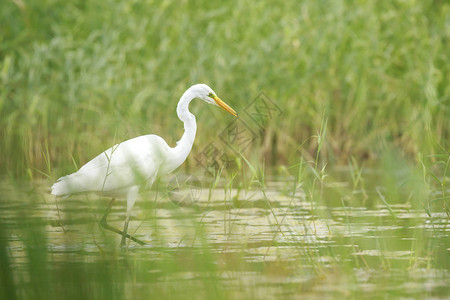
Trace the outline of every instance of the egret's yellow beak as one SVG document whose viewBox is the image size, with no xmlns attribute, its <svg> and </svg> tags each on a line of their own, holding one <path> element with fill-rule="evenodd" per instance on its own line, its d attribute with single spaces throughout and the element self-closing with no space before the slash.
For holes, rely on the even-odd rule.
<svg viewBox="0 0 450 300">
<path fill-rule="evenodd" d="M 224 109 L 231 114 L 235 116 L 237 116 L 237 113 L 228 105 L 215 95 L 214 94 L 211 98 L 215 101 L 216 104 Z"/>
</svg>

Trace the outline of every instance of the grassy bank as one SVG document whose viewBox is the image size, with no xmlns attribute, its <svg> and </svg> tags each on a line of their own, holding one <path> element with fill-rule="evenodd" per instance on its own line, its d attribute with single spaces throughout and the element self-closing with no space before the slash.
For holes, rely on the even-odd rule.
<svg viewBox="0 0 450 300">
<path fill-rule="evenodd" d="M 177 100 L 190 84 L 206 82 L 241 115 L 241 119 L 252 131 L 254 140 L 244 153 L 255 162 L 265 158 L 266 166 L 295 164 L 300 154 L 313 157 L 317 149 L 317 139 L 312 138 L 327 119 L 327 138 L 321 152 L 325 161 L 346 163 L 351 155 L 358 160 L 376 159 L 388 148 L 394 148 L 408 156 L 446 154 L 450 141 L 449 108 L 450 96 L 449 27 L 450 5 L 444 1 L 397 1 L 386 3 L 375 1 L 301 1 L 267 2 L 236 1 L 218 5 L 205 1 L 186 2 L 120 1 L 72 2 L 45 1 L 3 1 L 0 5 L 0 125 L 0 169 L 15 175 L 47 173 L 58 165 L 61 173 L 74 170 L 73 163 L 83 163 L 115 142 L 148 133 L 157 133 L 173 145 L 182 134 L 182 125 L 175 114 Z M 196 165 L 195 158 L 209 142 L 215 141 L 232 119 L 220 110 L 200 103 L 193 103 L 190 108 L 197 116 L 199 127 L 196 144 L 185 168 Z M 262 91 L 280 108 L 273 118 L 262 125 L 252 120 L 249 105 Z"/>
</svg>

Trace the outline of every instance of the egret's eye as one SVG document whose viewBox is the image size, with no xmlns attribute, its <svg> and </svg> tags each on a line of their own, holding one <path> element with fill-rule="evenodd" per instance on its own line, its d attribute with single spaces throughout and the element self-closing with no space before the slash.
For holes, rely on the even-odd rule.
<svg viewBox="0 0 450 300">
<path fill-rule="evenodd" d="M 214 94 L 213 93 L 209 93 L 208 96 L 208 97 L 213 98 L 214 98 Z"/>
</svg>

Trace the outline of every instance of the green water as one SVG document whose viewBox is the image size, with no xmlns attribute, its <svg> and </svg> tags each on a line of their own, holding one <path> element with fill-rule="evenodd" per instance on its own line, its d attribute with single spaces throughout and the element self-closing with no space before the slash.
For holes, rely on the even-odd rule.
<svg viewBox="0 0 450 300">
<path fill-rule="evenodd" d="M 129 232 L 147 243 L 143 247 L 131 241 L 124 250 L 119 248 L 120 236 L 109 231 L 103 231 L 98 223 L 110 200 L 94 195 L 84 195 L 58 200 L 58 205 L 47 192 L 50 182 L 2 182 L 0 249 L 2 284 L 0 295 L 5 299 L 23 298 L 162 299 L 170 298 L 197 299 L 253 299 L 346 297 L 355 298 L 445 298 L 450 295 L 449 218 L 442 201 L 417 203 L 404 198 L 401 186 L 395 202 L 386 187 L 376 186 L 353 190 L 346 170 L 318 185 L 313 198 L 308 196 L 310 188 L 302 184 L 294 185 L 287 180 L 267 182 L 263 188 L 251 185 L 246 189 L 227 188 L 220 182 L 215 188 L 180 185 L 175 191 L 162 188 L 166 183 L 143 194 L 134 207 Z M 118 200 L 108 218 L 109 224 L 121 229 L 125 215 L 126 201 Z M 440 191 L 434 191 L 430 197 L 439 199 Z"/>
</svg>

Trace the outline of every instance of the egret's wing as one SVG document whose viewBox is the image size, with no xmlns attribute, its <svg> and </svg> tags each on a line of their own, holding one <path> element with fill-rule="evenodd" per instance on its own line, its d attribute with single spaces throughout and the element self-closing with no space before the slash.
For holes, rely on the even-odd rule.
<svg viewBox="0 0 450 300">
<path fill-rule="evenodd" d="M 52 188 L 52 193 L 59 195 L 91 191 L 99 192 L 104 191 L 111 191 L 124 188 L 141 183 L 156 176 L 159 169 L 166 159 L 169 147 L 162 138 L 155 135 L 147 135 L 135 138 L 116 145 L 103 152 L 80 168 L 77 172 L 59 179 Z"/>
</svg>

